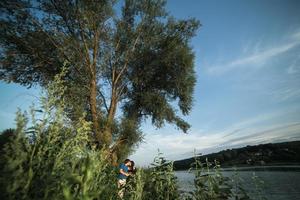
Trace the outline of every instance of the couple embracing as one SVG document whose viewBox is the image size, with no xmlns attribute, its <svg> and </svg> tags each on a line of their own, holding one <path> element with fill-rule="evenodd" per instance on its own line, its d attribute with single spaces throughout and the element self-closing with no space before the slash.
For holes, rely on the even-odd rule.
<svg viewBox="0 0 300 200">
<path fill-rule="evenodd" d="M 118 184 L 117 182 L 119 191 L 118 192 L 118 196 L 122 199 L 124 195 L 125 189 L 126 181 L 129 176 L 133 176 L 135 172 L 134 161 L 128 160 L 130 159 L 125 159 L 123 163 L 122 164 L 121 163 L 119 167 Z"/>
</svg>

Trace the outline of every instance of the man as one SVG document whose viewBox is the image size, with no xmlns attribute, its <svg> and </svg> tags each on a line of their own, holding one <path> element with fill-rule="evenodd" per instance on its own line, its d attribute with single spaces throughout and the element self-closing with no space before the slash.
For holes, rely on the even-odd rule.
<svg viewBox="0 0 300 200">
<path fill-rule="evenodd" d="M 119 168 L 118 183 L 119 192 L 118 190 L 118 196 L 122 199 L 124 195 L 126 182 L 127 177 L 131 174 L 128 173 L 129 168 L 131 165 L 131 161 L 129 159 L 125 159 L 123 163 L 122 163 Z"/>
</svg>

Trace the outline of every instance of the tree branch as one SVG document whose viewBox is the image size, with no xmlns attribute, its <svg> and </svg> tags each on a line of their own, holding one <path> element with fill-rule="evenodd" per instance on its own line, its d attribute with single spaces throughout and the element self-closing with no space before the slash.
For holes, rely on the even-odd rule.
<svg viewBox="0 0 300 200">
<path fill-rule="evenodd" d="M 121 138 L 119 139 L 118 139 L 110 149 L 110 152 L 113 153 L 117 148 L 117 147 L 123 143 L 125 143 L 127 140 L 127 138 Z"/>
<path fill-rule="evenodd" d="M 105 97 L 102 92 L 101 92 L 99 88 L 98 87 L 98 92 L 100 95 L 104 103 L 104 105 L 108 114 L 109 111 L 108 106 L 107 106 Z"/>
<path fill-rule="evenodd" d="M 47 36 L 55 47 L 60 51 L 67 61 L 71 63 L 70 59 L 68 57 L 61 48 L 58 44 L 56 44 L 55 40 L 47 33 L 39 23 L 40 22 L 38 22 L 30 16 L 32 22 L 37 25 L 42 32 Z"/>
<path fill-rule="evenodd" d="M 128 54 L 124 57 L 126 57 L 125 63 L 119 74 L 117 76 L 114 82 L 114 84 L 118 84 L 117 83 L 121 76 L 127 68 L 129 60 L 128 55 L 130 53 L 126 53 Z M 138 40 L 140 36 L 140 33 L 135 40 L 132 48 L 131 51 L 132 52 L 134 51 Z"/>
</svg>

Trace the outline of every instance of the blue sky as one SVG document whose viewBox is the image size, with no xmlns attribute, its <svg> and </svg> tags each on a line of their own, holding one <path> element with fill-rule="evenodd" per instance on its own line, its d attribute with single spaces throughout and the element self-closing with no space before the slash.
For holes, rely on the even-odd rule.
<svg viewBox="0 0 300 200">
<path fill-rule="evenodd" d="M 169 0 L 167 4 L 167 10 L 177 18 L 185 18 L 194 17 L 200 20 L 203 26 L 199 30 L 196 37 L 191 42 L 196 55 L 195 66 L 197 74 L 197 84 L 195 88 L 195 98 L 193 110 L 189 116 L 185 118 L 192 126 L 188 134 L 183 134 L 172 126 L 168 125 L 161 129 L 155 129 L 149 122 L 145 122 L 142 127 L 145 134 L 145 140 L 131 157 L 139 165 L 146 165 L 151 162 L 158 149 L 170 159 L 178 159 L 192 156 L 195 148 L 197 152 L 208 153 L 224 149 L 262 143 L 296 140 L 300 140 L 300 11 L 300 1 L 282 0 L 228 0 L 224 1 L 214 0 Z M 14 84 L 7 84 L 0 82 L 0 130 L 14 126 L 14 114 L 17 106 L 25 110 L 40 93 L 35 89 L 27 89 Z"/>
</svg>

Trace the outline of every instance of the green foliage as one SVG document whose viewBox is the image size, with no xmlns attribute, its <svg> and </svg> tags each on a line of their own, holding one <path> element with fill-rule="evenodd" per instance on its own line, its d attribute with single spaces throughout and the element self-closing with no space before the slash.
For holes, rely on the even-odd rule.
<svg viewBox="0 0 300 200">
<path fill-rule="evenodd" d="M 7 156 L 3 156 L 5 155 L 5 146 L 6 146 L 15 139 L 15 130 L 13 129 L 6 129 L 0 133 L 0 157 L 1 155 L 0 164 L 0 173 L 3 172 L 5 166 L 7 162 Z M 5 197 L 6 197 L 4 192 L 6 187 L 5 182 L 5 174 L 2 174 L 0 177 L 0 199 L 5 199 Z"/>
<path fill-rule="evenodd" d="M 121 162 L 131 154 L 133 153 L 139 143 L 139 142 L 143 140 L 143 134 L 141 130 L 140 131 L 140 126 L 135 120 L 123 118 L 118 121 L 116 121 L 116 125 L 114 131 L 113 130 L 116 143 L 119 142 L 119 146 L 117 144 L 115 149 L 112 149 L 116 152 L 118 159 L 118 161 Z"/>
<path fill-rule="evenodd" d="M 125 199 L 134 200 L 139 200 L 144 199 L 146 191 L 146 188 L 145 188 L 148 183 L 147 179 L 144 177 L 147 177 L 147 170 L 142 169 L 138 169 L 134 175 L 129 177 L 128 177 L 126 186 L 125 187 Z"/>
<path fill-rule="evenodd" d="M 0 149 L 2 150 L 4 146 L 8 141 L 9 143 L 10 138 L 14 136 L 15 132 L 14 134 L 15 130 L 13 129 L 7 129 L 3 131 L 0 133 Z"/>
<path fill-rule="evenodd" d="M 159 154 L 154 158 L 154 162 L 151 164 L 152 166 L 145 178 L 147 181 L 146 185 L 145 183 L 145 188 L 144 190 L 146 191 L 143 199 L 148 200 L 154 199 L 161 200 L 172 200 L 179 199 L 179 193 L 176 178 L 173 169 L 173 163 L 169 161 L 168 161 L 163 157 L 161 153 L 157 153 Z"/>
<path fill-rule="evenodd" d="M 103 199 L 114 199 L 112 195 L 115 190 L 116 175 L 113 171 L 112 167 L 107 164 L 107 156 L 104 152 L 97 150 L 89 146 L 86 131 L 90 131 L 90 124 L 83 120 L 78 123 L 77 129 L 62 127 L 57 123 L 48 124 L 47 132 L 43 133 L 37 137 L 33 144 L 29 144 L 24 132 L 19 134 L 6 150 L 9 156 L 7 165 L 3 173 L 8 176 L 5 178 L 7 198 L 10 199 Z M 20 121 L 24 118 L 16 118 Z"/>
<path fill-rule="evenodd" d="M 244 181 L 239 175 L 237 171 L 230 177 L 226 177 L 222 174 L 220 166 L 216 160 L 214 163 L 209 162 L 207 158 L 205 163 L 202 163 L 198 157 L 195 157 L 195 161 L 190 169 L 195 173 L 195 177 L 194 182 L 195 190 L 192 192 L 182 194 L 183 199 L 188 200 L 223 200 L 228 199 L 233 200 L 255 200 L 257 199 L 266 200 L 264 193 L 265 186 L 263 180 L 254 174 L 252 178 L 255 189 L 254 191 L 250 191 L 245 189 Z"/>
<path fill-rule="evenodd" d="M 235 168 L 235 173 L 233 175 L 231 179 L 232 185 L 232 197 L 236 200 L 250 200 L 250 198 L 246 191 L 244 187 L 244 181 L 239 175 L 236 169 Z"/>
<path fill-rule="evenodd" d="M 31 173 L 26 163 L 30 158 L 28 151 L 31 147 L 25 135 L 25 130 L 27 122 L 27 117 L 18 110 L 16 118 L 17 127 L 14 134 L 15 134 L 13 138 L 12 136 L 10 141 L 6 144 L 4 148 L 4 152 L 5 152 L 3 156 L 6 163 L 2 171 L 3 179 L 1 184 L 5 185 L 8 192 L 5 196 L 6 198 L 10 197 L 11 198 L 14 192 L 22 190 L 20 188 L 21 184 L 23 190 L 27 190 L 27 180 L 30 179 Z M 16 194 L 20 199 L 24 195 L 20 193 Z M 11 181 L 15 179 L 17 181 Z"/>
<path fill-rule="evenodd" d="M 75 124 L 70 122 L 64 113 L 65 101 L 63 93 L 66 91 L 61 77 L 64 76 L 65 70 L 55 77 L 55 82 L 49 85 L 47 94 L 42 100 L 42 119 L 36 120 L 36 116 L 33 107 L 31 113 L 31 119 L 32 127 L 25 128 L 29 118 L 18 110 L 16 120 L 17 126 L 13 140 L 6 145 L 4 149 L 6 161 L 5 167 L 1 173 L 5 175 L 4 180 L 6 186 L 5 195 L 6 199 L 96 199 L 108 197 L 113 198 L 111 190 L 115 191 L 114 187 L 116 180 L 112 167 L 107 162 L 108 155 L 100 150 L 96 150 L 90 143 L 89 136 L 91 133 L 91 123 L 86 121 L 83 116 Z"/>
<path fill-rule="evenodd" d="M 255 190 L 253 195 L 254 199 L 260 200 L 264 200 L 268 199 L 264 196 L 263 192 L 265 188 L 265 182 L 259 177 L 254 173 L 253 174 L 252 179 L 255 186 Z"/>
<path fill-rule="evenodd" d="M 210 163 L 206 158 L 206 163 L 201 163 L 200 160 L 199 160 L 195 158 L 195 162 L 193 166 L 192 165 L 192 169 L 194 169 L 195 174 L 195 178 L 194 182 L 195 186 L 195 191 L 190 195 L 194 198 L 192 199 L 200 200 L 204 200 L 208 199 L 215 200 L 228 199 L 231 195 L 231 186 L 229 182 L 229 179 L 223 176 L 220 170 L 220 165 L 219 165 L 216 160 L 214 163 Z"/>
<path fill-rule="evenodd" d="M 133 151 L 137 144 L 141 142 L 142 136 L 139 126 L 144 119 L 149 118 L 156 127 L 161 127 L 166 123 L 171 123 L 184 132 L 188 131 L 190 125 L 182 119 L 179 112 L 183 115 L 187 115 L 191 111 L 193 99 L 193 92 L 196 80 L 194 68 L 194 53 L 189 43 L 200 25 L 197 19 L 178 20 L 168 14 L 165 0 L 125 0 L 121 2 L 121 12 L 115 0 L 79 1 L 65 0 L 67 1 L 47 0 L 32 1 L 22 0 L 2 0 L 0 4 L 1 15 L 0 20 L 0 37 L 1 51 L 0 80 L 17 83 L 30 87 L 35 84 L 45 87 L 50 83 L 56 81 L 55 76 L 65 70 L 62 80 L 64 84 L 64 110 L 69 118 L 75 125 L 85 111 L 85 120 L 92 121 L 92 133 L 89 141 L 97 141 L 100 147 L 106 146 L 122 149 L 126 149 L 122 155 L 120 151 L 116 153 L 119 159 Z M 125 126 L 131 127 L 128 136 L 121 131 Z M 69 64 L 63 66 L 66 59 Z M 118 119 L 115 115 L 120 110 Z M 120 144 L 117 148 L 115 144 Z"/>
</svg>

